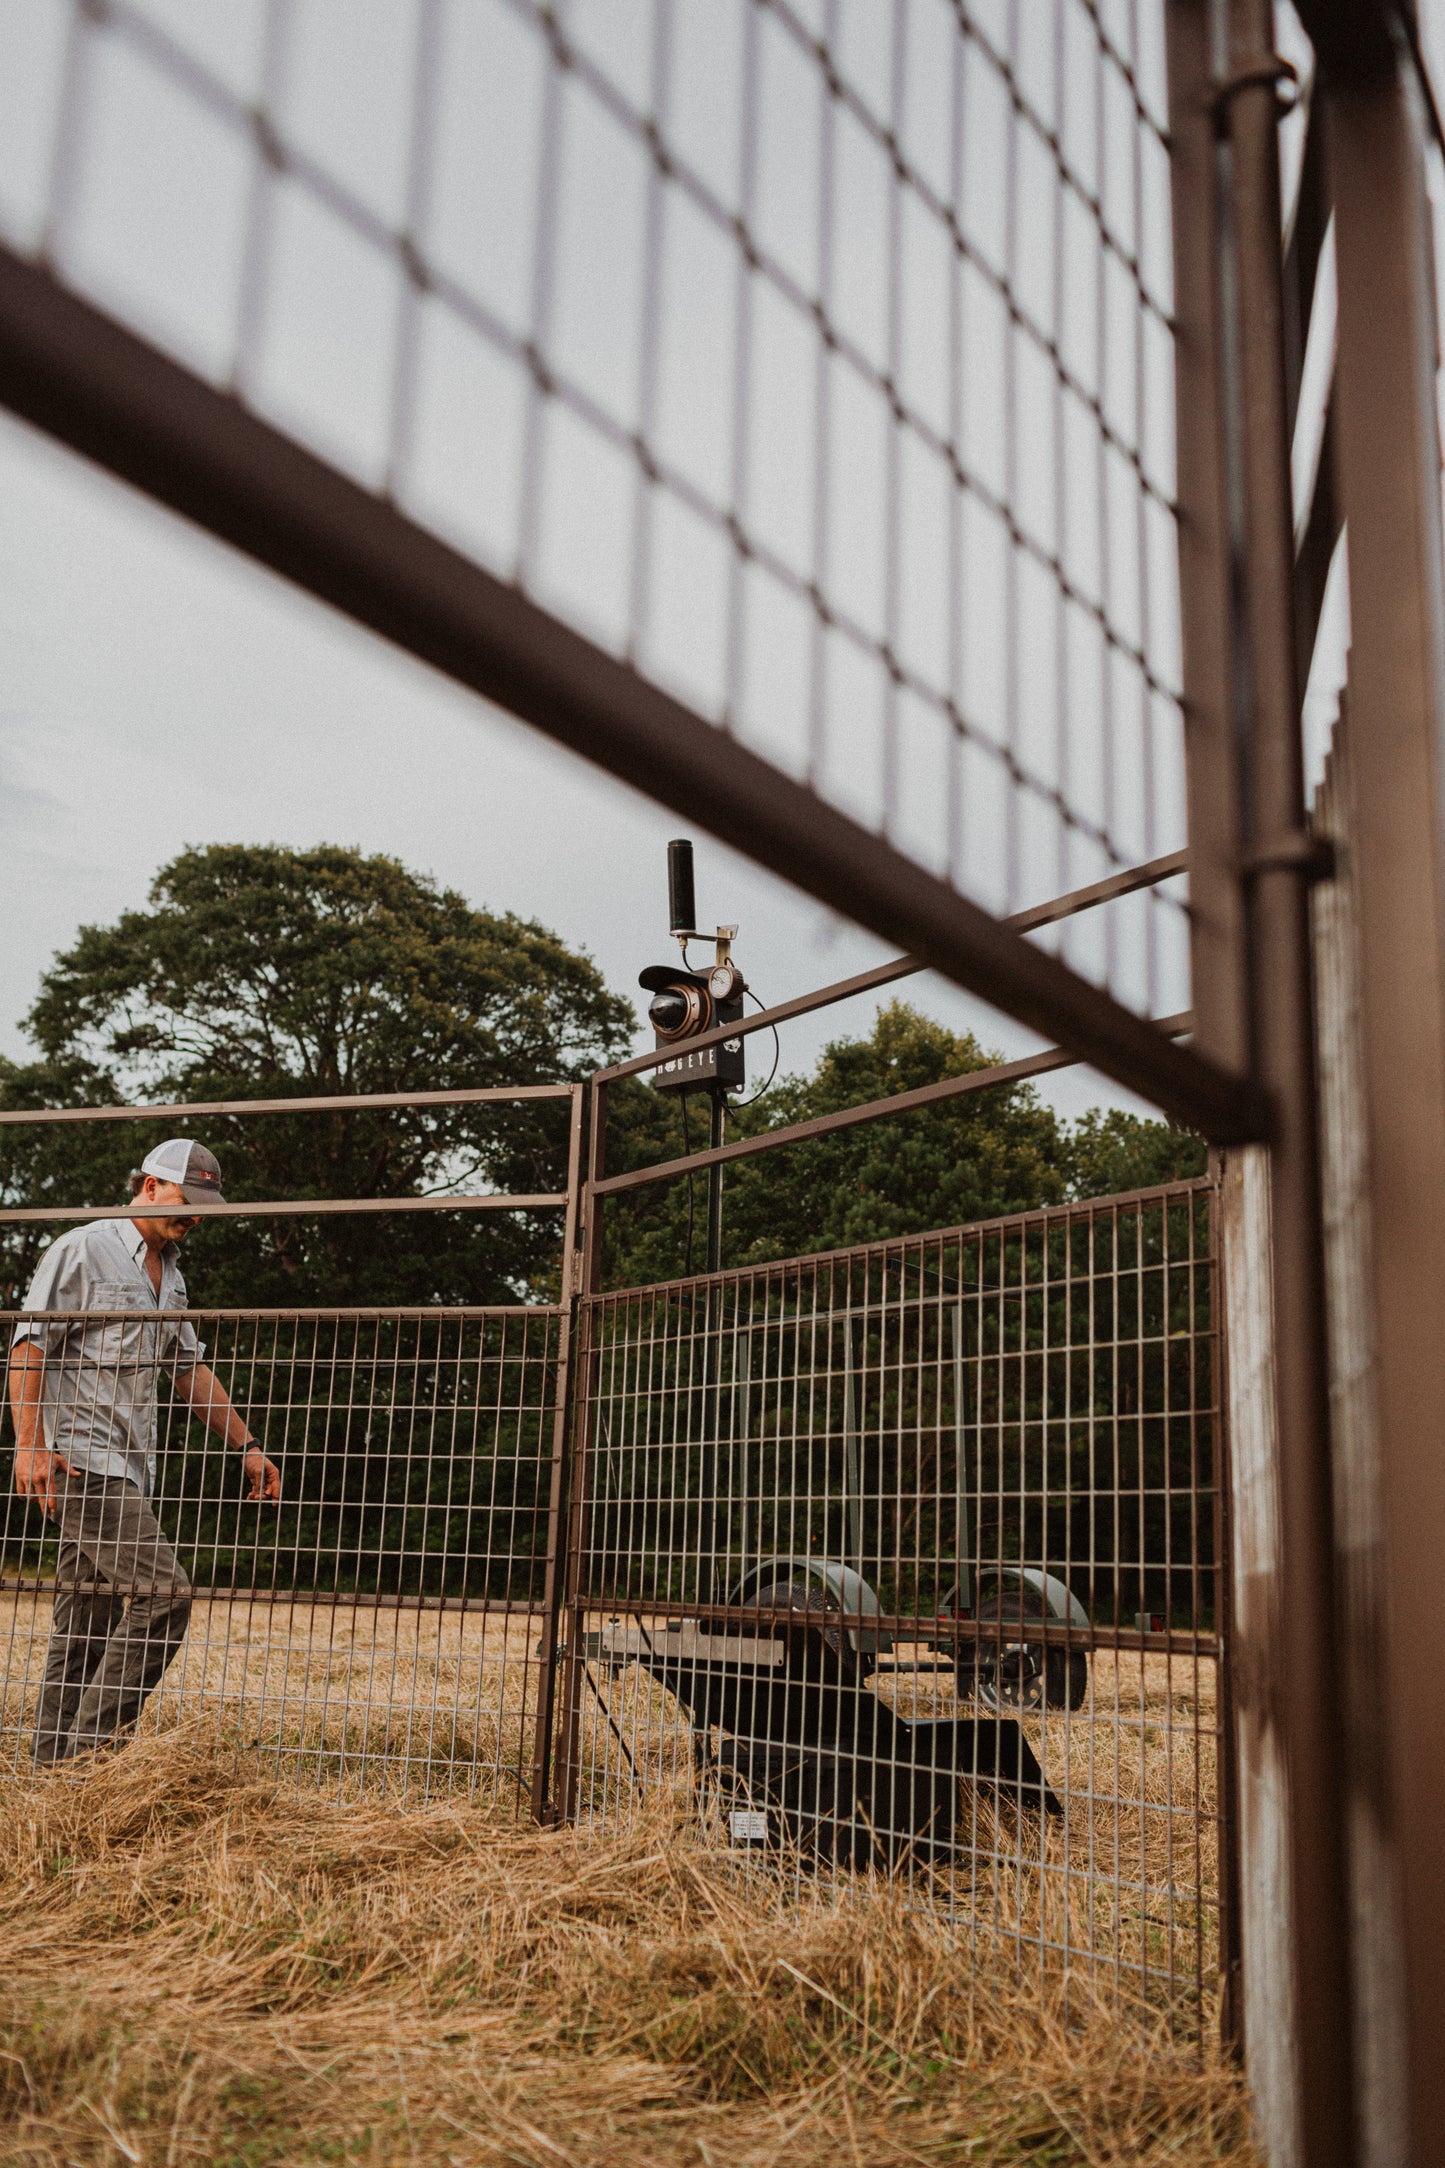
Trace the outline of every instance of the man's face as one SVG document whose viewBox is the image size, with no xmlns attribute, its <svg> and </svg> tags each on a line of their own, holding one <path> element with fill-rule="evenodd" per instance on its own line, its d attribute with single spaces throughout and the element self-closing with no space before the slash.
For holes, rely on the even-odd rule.
<svg viewBox="0 0 1445 2168">
<path fill-rule="evenodd" d="M 197 1223 L 197 1217 L 188 1211 L 181 1186 L 147 1175 L 137 1196 L 133 1215 L 147 1240 L 154 1244 L 181 1241 Z M 157 1207 L 153 1212 L 142 1207 Z"/>
</svg>

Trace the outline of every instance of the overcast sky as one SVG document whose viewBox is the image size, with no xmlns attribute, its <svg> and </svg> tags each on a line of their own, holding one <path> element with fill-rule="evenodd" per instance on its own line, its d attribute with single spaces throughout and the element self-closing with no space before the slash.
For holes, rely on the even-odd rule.
<svg viewBox="0 0 1445 2168">
<path fill-rule="evenodd" d="M 17 1058 L 26 1051 L 19 1025 L 49 958 L 85 922 L 103 922 L 142 902 L 154 868 L 186 845 L 218 841 L 345 844 L 391 853 L 486 906 L 538 918 L 593 954 L 613 984 L 632 991 L 641 965 L 666 958 L 665 841 L 683 829 L 670 815 L 10 419 L 0 421 L 0 1048 Z M 773 1001 L 884 959 L 886 947 L 698 833 L 698 900 L 704 919 L 740 921 L 738 954 L 763 999 Z M 1012 1054 L 1040 1042 L 930 975 L 911 983 L 908 999 Z M 866 1029 L 876 1004 L 863 1000 L 789 1027 L 783 1065 L 802 1067 L 835 1032 Z M 1067 1109 L 1119 1096 L 1084 1071 L 1051 1080 L 1050 1096 Z"/>
<path fill-rule="evenodd" d="M 22 1055 L 21 1020 L 49 958 L 77 929 L 142 902 L 154 869 L 185 845 L 217 841 L 335 842 L 390 852 L 487 906 L 538 918 L 593 955 L 617 988 L 666 955 L 663 850 L 679 821 L 10 420 L 0 421 L 0 1049 Z M 504 189 L 532 171 L 541 46 L 524 16 L 494 0 L 448 6 L 425 246 L 493 312 L 465 349 L 428 317 L 403 495 L 419 515 L 616 647 L 639 638 L 645 668 L 715 714 L 726 568 L 700 523 L 659 492 L 644 600 L 606 623 L 632 522 L 595 439 L 557 412 L 531 489 L 538 542 L 527 557 L 515 343 L 536 304 L 522 250 L 541 213 Z M 1090 613 L 1002 589 L 1004 559 L 1030 564 L 986 506 L 998 488 L 1169 680 L 1175 639 L 1168 542 L 1129 496 L 1116 502 L 1067 433 L 1088 405 L 1060 403 L 1021 334 L 1006 371 L 966 351 L 960 444 L 976 476 L 963 607 L 964 691 L 986 760 L 1023 760 L 1047 785 L 1019 814 L 974 765 L 956 881 L 996 907 L 1019 906 L 1104 870 L 1055 822 L 1055 789 L 1139 858 L 1183 840 L 1177 721 L 1095 659 Z M 205 370 L 233 367 L 248 203 L 244 127 L 198 122 L 133 43 L 101 42 L 74 169 L 55 195 L 54 125 L 69 0 L 0 0 L 0 223 L 30 247 L 48 220 L 66 274 Z M 866 630 L 879 603 L 887 476 L 864 455 L 878 429 L 867 358 L 886 359 L 887 169 L 765 20 L 757 178 L 759 231 L 786 274 L 823 280 L 831 313 L 864 361 L 830 377 L 832 408 L 792 409 L 812 367 L 767 279 L 753 293 L 748 517 L 784 572 L 790 552 Z M 625 428 L 643 398 L 653 443 L 696 493 L 728 503 L 724 382 L 711 379 L 734 337 L 728 252 L 671 189 L 660 239 L 664 334 L 650 394 L 637 390 L 645 209 L 637 146 L 574 99 L 564 116 L 548 358 Z M 996 71 L 972 52 L 963 93 L 964 216 L 979 263 L 1006 266 L 1025 310 L 1057 328 L 1067 361 L 1168 485 L 1168 360 L 1145 340 L 1131 366 L 1133 306 L 1063 223 L 1058 190 L 1027 128 L 998 136 Z M 388 305 L 344 283 L 345 237 L 295 224 L 306 208 L 292 190 L 272 206 L 263 335 L 243 346 L 246 396 L 368 479 L 383 450 Z M 381 219 L 402 216 L 413 0 L 308 0 L 292 10 L 278 122 Z M 699 915 L 739 923 L 738 956 L 761 997 L 773 1002 L 883 958 L 879 943 L 699 834 Z M 685 0 L 674 10 L 669 125 L 726 201 L 738 161 L 736 6 Z M 788 768 L 802 755 L 788 703 L 810 649 L 781 579 L 751 612 L 739 728 Z M 831 633 L 807 665 L 828 732 L 820 787 L 872 821 L 875 680 Z M 904 463 L 902 654 L 942 684 L 951 604 L 942 584 L 936 477 Z M 136 0 L 244 102 L 261 82 L 261 0 Z M 1107 112 L 1068 98 L 1069 155 L 1089 166 L 1159 279 L 1168 277 L 1159 171 L 1121 166 Z M 1165 913 L 1166 946 L 1091 953 L 1104 913 L 1070 931 L 1077 962 L 1157 1011 L 1187 1000 L 1180 919 Z M 646 105 L 648 8 L 575 4 L 570 20 L 628 96 Z M 934 0 L 914 0 L 905 136 L 922 169 L 941 159 L 950 124 L 921 33 L 948 20 Z M 904 325 L 902 387 L 927 428 L 946 429 L 942 317 Z M 1011 1056 L 1039 1042 L 930 976 L 906 997 Z M 906 846 L 941 869 L 943 773 L 930 753 L 901 800 Z M 885 8 L 847 0 L 843 60 L 886 106 Z M 837 1031 L 865 1031 L 877 1004 L 863 1001 L 789 1027 L 783 1067 L 805 1066 Z M 1023 79 L 1044 110 L 1066 80 L 1070 49 L 1046 36 L 1018 50 Z M 942 294 L 951 258 L 927 256 L 927 220 L 906 244 L 905 298 Z M 1061 1109 L 1131 1102 L 1082 1070 L 1046 1085 Z M 830 473 L 832 540 L 808 542 L 816 457 Z M 1311 708 L 1311 756 L 1323 750 L 1337 669 L 1326 668 Z M 981 339 L 997 308 L 976 278 L 963 317 Z M 1046 17 L 977 3 L 1003 38 Z M 816 163 L 818 126 L 833 128 L 830 213 Z M 1058 19 L 1088 59 L 1090 17 L 1066 5 Z M 936 745 L 928 715 L 915 702 L 902 744 Z M 1330 605 L 1336 651 L 1345 639 L 1347 601 L 1337 581 Z M 1012 176 L 1014 239 L 1006 232 L 1001 159 Z M 1315 375 L 1328 376 L 1328 324 Z"/>
</svg>

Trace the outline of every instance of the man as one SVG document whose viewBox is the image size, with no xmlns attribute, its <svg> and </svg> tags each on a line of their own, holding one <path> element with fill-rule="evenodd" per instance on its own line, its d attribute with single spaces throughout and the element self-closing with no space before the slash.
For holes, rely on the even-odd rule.
<svg viewBox="0 0 1445 2168">
<path fill-rule="evenodd" d="M 58 1318 L 20 1322 L 11 1345 L 9 1384 L 17 1434 L 16 1486 L 58 1522 L 60 1534 L 56 1592 L 34 1747 L 36 1765 L 50 1767 L 106 1745 L 131 1726 L 182 1643 L 190 1614 L 191 1586 L 148 1501 L 155 1465 L 157 1371 L 166 1368 L 174 1390 L 209 1429 L 243 1455 L 249 1497 L 279 1499 L 281 1479 L 208 1367 L 190 1321 L 153 1318 L 186 1309 L 186 1287 L 177 1263 L 178 1245 L 198 1222 L 184 1207 L 223 1202 L 218 1161 L 205 1147 L 182 1137 L 156 1147 L 130 1181 L 137 1210 L 131 1218 L 90 1222 L 61 1236 L 45 1251 L 27 1295 L 26 1312 L 109 1312 L 93 1324 Z"/>
</svg>

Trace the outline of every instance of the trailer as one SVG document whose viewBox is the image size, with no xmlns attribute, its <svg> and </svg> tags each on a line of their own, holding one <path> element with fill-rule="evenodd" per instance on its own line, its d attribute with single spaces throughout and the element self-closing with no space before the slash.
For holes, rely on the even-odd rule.
<svg viewBox="0 0 1445 2168">
<path fill-rule="evenodd" d="M 789 1850 L 810 1863 L 893 1869 L 906 1862 L 947 1863 L 957 1855 L 966 1787 L 976 1787 L 1030 1815 L 1059 1816 L 1063 1811 L 1017 1718 L 997 1713 L 927 1718 L 900 1716 L 877 1691 L 895 1640 L 882 1626 L 877 1596 L 854 1570 L 837 1561 L 782 1558 L 762 1561 L 742 1577 L 711 1616 L 647 1619 L 640 1611 L 612 1619 L 588 1641 L 600 1668 L 614 1678 L 633 1663 L 668 1691 L 687 1716 L 704 1793 L 717 1798 L 733 1841 Z M 936 1643 L 936 1662 L 957 1669 L 955 1650 Z M 980 1676 L 969 1641 L 970 1678 Z"/>
</svg>

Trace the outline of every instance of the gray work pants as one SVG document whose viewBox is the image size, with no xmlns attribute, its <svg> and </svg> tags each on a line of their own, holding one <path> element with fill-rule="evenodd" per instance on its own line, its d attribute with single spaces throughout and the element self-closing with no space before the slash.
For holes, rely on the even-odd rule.
<svg viewBox="0 0 1445 2168">
<path fill-rule="evenodd" d="M 57 1515 L 61 1534 L 55 1598 L 34 1747 L 36 1764 L 46 1766 L 105 1743 L 136 1720 L 146 1696 L 175 1656 L 185 1635 L 191 1606 L 191 1585 L 139 1488 L 123 1478 L 79 1474 L 57 1478 Z"/>
</svg>

